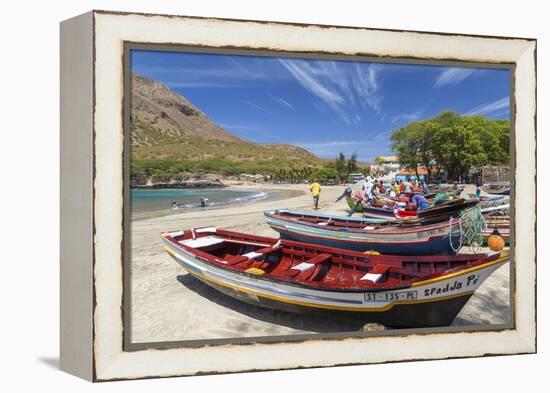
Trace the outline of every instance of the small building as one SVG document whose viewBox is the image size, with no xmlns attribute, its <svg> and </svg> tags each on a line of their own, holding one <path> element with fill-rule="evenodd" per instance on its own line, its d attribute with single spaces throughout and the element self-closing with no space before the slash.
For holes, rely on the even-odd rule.
<svg viewBox="0 0 550 393">
<path fill-rule="evenodd" d="M 418 171 L 413 170 L 402 170 L 396 174 L 395 179 L 396 182 L 403 181 L 419 181 L 421 182 L 427 179 L 428 170 L 424 168 L 418 168 Z M 432 178 L 438 175 L 438 171 L 435 167 L 431 172 Z M 417 177 L 417 172 L 419 173 Z"/>
<path fill-rule="evenodd" d="M 397 156 L 379 156 L 375 158 L 375 163 L 370 165 L 370 172 L 376 176 L 386 175 L 393 172 L 397 172 L 400 168 L 399 160 Z"/>
<path fill-rule="evenodd" d="M 468 174 L 467 182 L 480 185 L 487 183 L 509 183 L 510 179 L 510 169 L 508 166 L 496 165 L 498 166 L 490 165 L 484 166 L 471 168 Z"/>
<path fill-rule="evenodd" d="M 382 165 L 399 165 L 399 160 L 398 156 L 378 156 L 376 160 L 379 163 Z"/>
<path fill-rule="evenodd" d="M 364 174 L 360 173 L 350 173 L 348 178 L 350 183 L 355 184 L 360 182 L 365 179 L 365 178 Z"/>
</svg>

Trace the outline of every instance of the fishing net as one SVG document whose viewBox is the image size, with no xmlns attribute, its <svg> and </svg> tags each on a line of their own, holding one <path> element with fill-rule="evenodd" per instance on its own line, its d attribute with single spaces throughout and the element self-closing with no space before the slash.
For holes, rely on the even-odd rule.
<svg viewBox="0 0 550 393">
<path fill-rule="evenodd" d="M 451 236 L 449 236 L 451 248 L 456 252 L 458 252 L 462 246 L 467 245 L 473 253 L 477 253 L 481 248 L 483 241 L 483 230 L 485 226 L 485 220 L 481 212 L 481 208 L 478 206 L 463 211 L 459 214 L 460 218 L 459 222 L 460 232 L 460 239 L 458 247 L 455 248 Z M 452 229 L 451 220 L 450 223 L 450 234 Z"/>
<path fill-rule="evenodd" d="M 433 200 L 434 205 L 437 205 L 441 203 L 449 200 L 449 194 L 441 192 L 437 192 Z"/>
</svg>

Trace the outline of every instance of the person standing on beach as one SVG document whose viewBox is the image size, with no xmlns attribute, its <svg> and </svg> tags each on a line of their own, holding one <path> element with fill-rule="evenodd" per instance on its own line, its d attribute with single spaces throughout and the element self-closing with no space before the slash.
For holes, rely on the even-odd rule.
<svg viewBox="0 0 550 393">
<path fill-rule="evenodd" d="M 314 205 L 314 209 L 317 210 L 318 208 L 319 198 L 321 190 L 321 186 L 318 182 L 318 179 L 314 179 L 314 180 L 310 187 L 310 191 L 313 197 Z"/>
<path fill-rule="evenodd" d="M 476 198 L 479 200 L 481 196 L 481 188 L 478 184 L 476 188 Z"/>
<path fill-rule="evenodd" d="M 400 187 L 400 185 L 396 182 L 394 182 L 393 187 L 394 187 L 395 195 L 398 196 L 399 196 L 400 192 L 401 192 Z"/>
</svg>

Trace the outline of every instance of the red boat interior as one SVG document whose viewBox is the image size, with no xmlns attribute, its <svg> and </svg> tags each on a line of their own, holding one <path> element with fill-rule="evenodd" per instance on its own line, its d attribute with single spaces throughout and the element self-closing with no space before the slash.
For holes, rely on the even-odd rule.
<svg viewBox="0 0 550 393">
<path fill-rule="evenodd" d="M 371 255 L 355 252 L 278 239 L 242 234 L 235 232 L 211 228 L 213 231 L 197 229 L 186 231 L 182 234 L 173 237 L 168 234 L 163 235 L 168 242 L 200 259 L 225 268 L 277 280 L 288 281 L 319 287 L 349 289 L 371 287 L 386 287 L 403 286 L 478 265 L 498 258 L 499 254 L 488 256 L 484 254 L 475 254 L 447 256 L 405 256 Z"/>
</svg>

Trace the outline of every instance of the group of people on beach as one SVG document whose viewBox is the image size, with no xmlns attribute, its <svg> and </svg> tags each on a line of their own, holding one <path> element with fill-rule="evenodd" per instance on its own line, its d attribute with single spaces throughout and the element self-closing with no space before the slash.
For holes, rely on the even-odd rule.
<svg viewBox="0 0 550 393">
<path fill-rule="evenodd" d="M 420 210 L 428 208 L 430 204 L 422 194 L 429 192 L 426 181 L 395 181 L 386 186 L 383 181 L 378 179 L 374 179 L 368 176 L 359 190 L 353 195 L 352 189 L 349 185 L 335 201 L 337 202 L 344 198 L 348 199 L 353 197 L 357 204 L 361 204 L 374 206 L 381 203 L 383 205 L 377 207 L 393 208 L 395 203 L 400 203 L 401 206 L 405 205 L 414 210 Z M 319 209 L 319 200 L 321 189 L 318 179 L 314 179 L 310 187 L 310 191 L 312 195 L 315 210 Z M 414 194 L 411 199 L 410 194 Z M 391 199 L 383 197 L 390 197 Z"/>
</svg>

